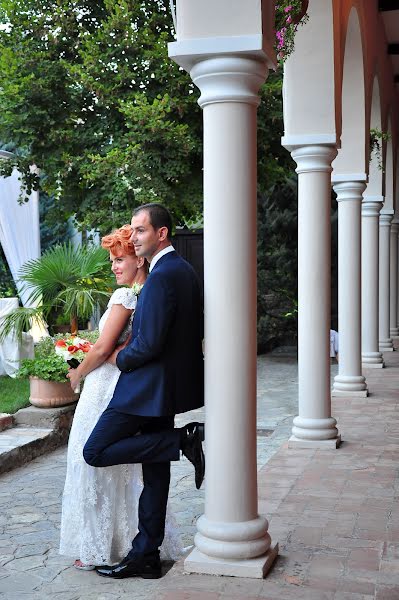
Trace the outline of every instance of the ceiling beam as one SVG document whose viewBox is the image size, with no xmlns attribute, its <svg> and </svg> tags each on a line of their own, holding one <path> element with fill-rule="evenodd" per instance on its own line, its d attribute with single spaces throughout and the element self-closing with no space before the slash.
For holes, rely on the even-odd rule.
<svg viewBox="0 0 399 600">
<path fill-rule="evenodd" d="M 388 11 L 399 10 L 399 0 L 379 0 L 378 5 L 379 11 Z"/>
</svg>

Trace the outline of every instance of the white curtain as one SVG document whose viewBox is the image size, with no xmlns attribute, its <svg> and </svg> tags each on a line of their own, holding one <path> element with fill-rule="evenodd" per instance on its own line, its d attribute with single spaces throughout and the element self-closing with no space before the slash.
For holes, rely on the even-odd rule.
<svg viewBox="0 0 399 600">
<path fill-rule="evenodd" d="M 21 340 L 17 340 L 13 335 L 8 335 L 0 346 L 0 376 L 5 375 L 13 377 L 20 365 L 20 361 L 24 358 L 34 358 L 34 347 L 33 336 L 23 332 Z M 0 323 L 2 318 L 19 306 L 18 298 L 0 298 Z"/>
<path fill-rule="evenodd" d="M 29 292 L 21 290 L 21 284 L 18 280 L 18 273 L 23 264 L 29 260 L 40 258 L 39 196 L 38 192 L 32 192 L 27 203 L 19 204 L 18 199 L 20 194 L 21 184 L 18 171 L 14 169 L 10 177 L 0 177 L 0 242 L 23 305 L 29 306 L 28 300 Z M 48 333 L 40 324 L 36 323 L 32 328 L 31 333 L 36 341 Z"/>
<path fill-rule="evenodd" d="M 38 192 L 32 192 L 28 203 L 18 204 L 21 186 L 18 171 L 14 170 L 11 176 L 6 178 L 0 178 L 0 241 L 23 305 L 27 307 L 27 292 L 23 293 L 18 278 L 18 273 L 23 264 L 29 260 L 39 258 L 40 254 L 39 204 Z"/>
</svg>

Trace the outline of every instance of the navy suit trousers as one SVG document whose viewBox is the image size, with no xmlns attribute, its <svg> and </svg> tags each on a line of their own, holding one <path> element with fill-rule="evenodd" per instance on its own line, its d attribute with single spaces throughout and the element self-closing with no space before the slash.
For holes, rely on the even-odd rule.
<svg viewBox="0 0 399 600">
<path fill-rule="evenodd" d="M 156 552 L 163 541 L 166 511 L 170 479 L 170 460 L 180 460 L 180 431 L 174 428 L 174 417 L 146 417 L 121 413 L 112 408 L 106 408 L 85 445 L 83 452 L 85 462 L 94 467 L 103 467 L 120 464 L 142 463 L 144 487 L 139 500 L 138 533 L 132 543 L 132 549 L 129 554 L 132 558 Z"/>
</svg>

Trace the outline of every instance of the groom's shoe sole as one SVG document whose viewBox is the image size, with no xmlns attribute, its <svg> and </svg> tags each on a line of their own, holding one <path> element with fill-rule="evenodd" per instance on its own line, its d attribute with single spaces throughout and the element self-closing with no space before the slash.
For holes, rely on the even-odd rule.
<svg viewBox="0 0 399 600">
<path fill-rule="evenodd" d="M 161 568 L 157 569 L 146 568 L 140 569 L 134 568 L 130 568 L 127 564 L 125 568 L 116 566 L 115 568 L 110 567 L 109 569 L 104 568 L 102 569 L 100 568 L 96 569 L 97 574 L 103 577 L 114 579 L 121 579 L 133 577 L 140 577 L 144 579 L 158 579 L 162 577 L 162 572 Z"/>
</svg>

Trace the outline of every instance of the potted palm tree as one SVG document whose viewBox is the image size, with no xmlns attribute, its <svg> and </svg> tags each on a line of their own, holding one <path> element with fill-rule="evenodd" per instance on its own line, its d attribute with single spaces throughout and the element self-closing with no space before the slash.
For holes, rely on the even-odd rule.
<svg viewBox="0 0 399 600">
<path fill-rule="evenodd" d="M 65 317 L 69 319 L 71 334 L 76 335 L 78 327 L 78 319 L 88 319 L 97 307 L 104 307 L 112 291 L 113 284 L 109 266 L 108 254 L 102 247 L 75 247 L 70 243 L 58 245 L 44 253 L 40 258 L 26 262 L 18 274 L 24 288 L 29 292 L 28 304 L 32 307 L 20 307 L 4 317 L 0 325 L 0 342 L 8 335 L 13 332 L 18 338 L 25 331 L 30 329 L 34 320 L 45 321 L 54 310 L 61 311 Z"/>
<path fill-rule="evenodd" d="M 112 291 L 112 282 L 107 251 L 101 248 L 87 247 L 74 247 L 68 242 L 50 249 L 39 258 L 25 263 L 19 274 L 20 281 L 29 292 L 29 302 L 33 307 L 19 307 L 2 319 L 0 326 L 0 342 L 11 333 L 20 338 L 23 332 L 30 329 L 34 320 L 44 322 L 56 310 L 61 311 L 69 320 L 71 336 L 78 334 L 78 319 L 88 319 L 97 307 L 104 307 Z M 72 391 L 66 375 L 68 367 L 63 358 L 56 354 L 52 337 L 43 340 L 35 347 L 35 358 L 23 360 L 18 376 L 29 377 L 31 385 L 30 402 L 38 406 L 53 406 L 71 403 L 77 399 L 78 395 Z"/>
</svg>

